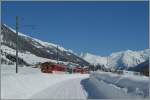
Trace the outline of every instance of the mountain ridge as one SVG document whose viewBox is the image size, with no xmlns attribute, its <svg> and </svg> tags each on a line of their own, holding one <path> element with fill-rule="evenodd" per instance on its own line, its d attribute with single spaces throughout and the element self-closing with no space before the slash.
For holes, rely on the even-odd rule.
<svg viewBox="0 0 150 100">
<path fill-rule="evenodd" d="M 56 60 L 57 60 L 57 51 L 59 56 L 58 60 L 59 59 L 61 61 L 68 62 L 66 61 L 76 63 L 81 65 L 82 66 L 88 65 L 89 64 L 88 62 L 84 60 L 80 57 L 73 53 L 73 52 L 74 51 L 70 52 L 72 50 L 68 50 L 64 48 L 63 47 L 52 43 L 45 42 L 35 38 L 25 35 L 24 34 L 19 32 L 18 35 L 19 33 L 18 39 L 19 43 L 18 41 L 18 46 L 19 52 L 26 52 L 26 51 L 30 52 L 30 53 L 35 55 L 35 56 L 49 59 Z M 15 30 L 8 26 L 9 25 L 3 24 L 2 24 L 1 28 L 2 32 L 1 33 L 1 38 L 2 42 L 1 44 L 6 46 L 15 50 L 16 46 L 16 35 Z M 56 47 L 58 46 L 58 48 Z"/>
<path fill-rule="evenodd" d="M 79 56 L 81 57 L 85 60 L 92 64 L 96 64 L 105 65 L 105 67 L 116 67 L 121 69 L 125 69 L 130 67 L 134 67 L 141 63 L 142 63 L 147 60 L 149 59 L 150 51 L 150 49 L 146 49 L 144 50 L 137 51 L 127 50 L 121 51 L 112 53 L 108 56 L 99 56 L 89 53 L 87 53 L 83 54 L 83 53 Z"/>
</svg>

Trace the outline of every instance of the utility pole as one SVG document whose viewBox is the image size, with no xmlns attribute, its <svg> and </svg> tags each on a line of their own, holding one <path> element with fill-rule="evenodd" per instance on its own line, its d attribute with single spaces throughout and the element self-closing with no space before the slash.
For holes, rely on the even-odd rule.
<svg viewBox="0 0 150 100">
<path fill-rule="evenodd" d="M 58 54 L 58 44 L 57 47 L 57 65 L 58 63 L 58 59 L 59 61 Z"/>
<path fill-rule="evenodd" d="M 107 56 L 107 65 L 109 69 L 109 56 Z"/>
<path fill-rule="evenodd" d="M 19 19 L 17 15 L 16 18 L 16 73 L 18 73 L 18 27 L 19 29 L 18 24 L 18 19 Z"/>
</svg>

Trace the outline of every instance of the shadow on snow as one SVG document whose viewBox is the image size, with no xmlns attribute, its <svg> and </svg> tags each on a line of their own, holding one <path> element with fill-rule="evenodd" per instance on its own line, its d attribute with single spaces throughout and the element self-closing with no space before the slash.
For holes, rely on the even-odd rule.
<svg viewBox="0 0 150 100">
<path fill-rule="evenodd" d="M 106 97 L 101 93 L 100 92 L 97 87 L 92 84 L 89 80 L 89 78 L 82 80 L 80 84 L 81 84 L 83 88 L 87 93 L 88 97 L 87 95 L 87 99 L 106 99 Z"/>
</svg>

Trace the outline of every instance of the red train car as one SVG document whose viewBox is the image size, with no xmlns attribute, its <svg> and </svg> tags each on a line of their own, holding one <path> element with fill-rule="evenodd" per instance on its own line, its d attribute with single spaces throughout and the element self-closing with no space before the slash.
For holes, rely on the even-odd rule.
<svg viewBox="0 0 150 100">
<path fill-rule="evenodd" d="M 66 66 L 65 66 L 61 64 L 57 64 L 50 62 L 44 62 L 46 63 L 42 63 L 40 69 L 41 67 L 41 72 L 46 73 L 53 73 L 53 71 L 66 71 Z"/>
<path fill-rule="evenodd" d="M 41 68 L 41 72 L 46 73 L 52 73 L 52 69 L 51 65 L 55 64 L 51 62 L 44 62 L 46 63 L 42 63 L 40 67 Z"/>
<path fill-rule="evenodd" d="M 73 70 L 73 73 L 81 73 L 82 69 L 82 68 L 75 67 Z"/>
<path fill-rule="evenodd" d="M 77 67 L 73 69 L 74 74 L 75 73 L 79 73 L 84 74 L 88 73 L 88 68 L 81 68 Z"/>
<path fill-rule="evenodd" d="M 66 66 L 65 66 L 61 64 L 53 64 L 52 66 L 51 64 L 52 70 L 53 71 L 66 71 Z"/>
</svg>

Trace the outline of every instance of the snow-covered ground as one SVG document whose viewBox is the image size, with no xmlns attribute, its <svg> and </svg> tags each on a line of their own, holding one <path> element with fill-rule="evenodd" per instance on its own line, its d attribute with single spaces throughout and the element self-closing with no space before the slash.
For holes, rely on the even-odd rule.
<svg viewBox="0 0 150 100">
<path fill-rule="evenodd" d="M 15 66 L 2 65 L 1 70 L 1 95 L 3 99 L 19 99 L 38 98 L 53 98 L 60 97 L 60 99 L 63 98 L 86 98 L 84 95 L 84 91 L 80 91 L 82 90 L 80 83 L 81 80 L 88 77 L 90 75 L 86 74 L 45 74 L 40 72 L 40 69 L 36 68 L 26 67 L 19 67 L 19 73 L 17 74 L 15 74 Z M 62 90 L 62 95 L 60 91 L 60 90 Z M 69 95 L 73 94 L 72 95 L 72 96 Z"/>
<path fill-rule="evenodd" d="M 40 69 L 36 68 L 28 67 L 19 67 L 19 72 L 17 75 L 15 72 L 15 66 L 13 65 L 1 65 L 1 95 L 3 99 L 116 99 L 120 98 L 127 99 L 125 98 L 131 99 L 136 98 L 140 99 L 141 98 L 148 98 L 149 91 L 149 78 L 144 76 L 124 75 L 119 75 L 107 72 L 94 72 L 90 74 L 90 78 L 88 74 L 66 74 L 62 73 L 58 74 L 51 74 L 41 73 Z"/>
<path fill-rule="evenodd" d="M 144 76 L 140 76 L 128 74 L 122 75 L 114 74 L 109 72 L 105 72 L 97 71 L 99 72 L 95 72 L 91 73 L 90 78 L 91 85 L 92 84 L 98 89 L 99 93 L 102 93 L 104 97 L 111 98 L 148 98 L 149 96 L 149 77 Z"/>
</svg>

